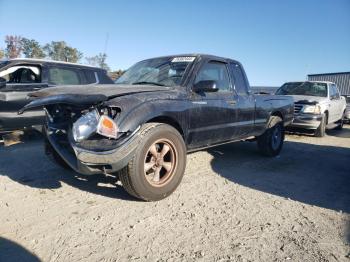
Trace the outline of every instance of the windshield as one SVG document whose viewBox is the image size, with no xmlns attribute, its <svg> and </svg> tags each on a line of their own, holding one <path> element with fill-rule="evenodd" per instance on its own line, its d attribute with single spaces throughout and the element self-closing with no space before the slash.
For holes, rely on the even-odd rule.
<svg viewBox="0 0 350 262">
<path fill-rule="evenodd" d="M 301 95 L 310 96 L 327 97 L 327 84 L 325 83 L 300 82 L 294 82 L 292 83 L 286 83 L 279 88 L 276 93 L 276 95 Z"/>
<path fill-rule="evenodd" d="M 190 64 L 194 61 L 195 57 L 164 57 L 162 58 L 158 58 L 145 60 L 137 63 L 130 68 L 120 77 L 115 81 L 116 84 L 120 84 L 143 85 L 145 84 L 161 86 L 177 86 L 181 84 L 184 75 L 186 70 Z"/>
</svg>

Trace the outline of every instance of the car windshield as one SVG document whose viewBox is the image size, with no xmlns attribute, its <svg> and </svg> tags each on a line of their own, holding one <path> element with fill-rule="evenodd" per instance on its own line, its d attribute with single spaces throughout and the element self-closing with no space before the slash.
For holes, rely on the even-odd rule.
<svg viewBox="0 0 350 262">
<path fill-rule="evenodd" d="M 194 61 L 195 57 L 165 57 L 159 58 L 145 60 L 137 63 L 130 68 L 120 77 L 114 82 L 117 84 L 144 85 L 169 86 L 171 87 L 180 85 L 186 70 L 193 61 Z"/>
<path fill-rule="evenodd" d="M 310 96 L 327 97 L 327 84 L 325 83 L 302 82 L 294 82 L 292 83 L 286 83 L 279 88 L 276 92 L 276 95 L 301 95 Z"/>
</svg>

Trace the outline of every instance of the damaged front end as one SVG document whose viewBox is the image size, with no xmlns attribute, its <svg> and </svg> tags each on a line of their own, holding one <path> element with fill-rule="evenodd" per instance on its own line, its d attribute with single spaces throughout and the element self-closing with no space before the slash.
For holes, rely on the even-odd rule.
<svg viewBox="0 0 350 262">
<path fill-rule="evenodd" d="M 51 96 L 35 100 L 22 109 L 19 113 L 34 107 L 43 107 L 46 113 L 47 117 L 44 134 L 47 144 L 46 150 L 48 154 L 53 154 L 56 161 L 59 158 L 72 169 L 79 173 L 87 175 L 103 173 L 113 173 L 126 166 L 132 157 L 139 142 L 139 137 L 136 131 L 126 131 L 120 130 L 117 124 L 117 119 L 121 112 L 119 107 L 106 106 L 104 103 L 108 98 L 102 95 L 70 95 L 65 95 Z"/>
</svg>

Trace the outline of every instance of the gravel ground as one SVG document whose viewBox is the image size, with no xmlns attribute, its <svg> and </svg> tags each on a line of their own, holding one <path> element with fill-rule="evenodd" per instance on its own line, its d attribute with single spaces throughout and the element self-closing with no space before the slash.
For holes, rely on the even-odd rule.
<svg viewBox="0 0 350 262">
<path fill-rule="evenodd" d="M 185 176 L 179 188 L 165 200 L 149 203 L 139 201 L 128 196 L 113 176 L 104 177 L 100 176 L 84 177 L 62 169 L 49 162 L 43 154 L 41 138 L 29 140 L 24 143 L 8 147 L 0 146 L 0 261 L 123 261 L 127 260 L 148 261 L 350 261 L 350 126 L 342 131 L 330 130 L 325 138 L 315 138 L 308 135 L 288 135 L 281 155 L 271 159 L 260 156 L 256 149 L 256 143 L 240 142 L 190 154 Z"/>
</svg>

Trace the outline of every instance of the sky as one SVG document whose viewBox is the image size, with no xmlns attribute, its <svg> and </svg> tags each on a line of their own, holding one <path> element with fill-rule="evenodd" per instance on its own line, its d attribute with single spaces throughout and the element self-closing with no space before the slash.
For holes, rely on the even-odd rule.
<svg viewBox="0 0 350 262">
<path fill-rule="evenodd" d="M 251 85 L 280 86 L 286 81 L 303 80 L 311 73 L 337 72 L 350 71 L 350 0 L 273 0 L 178 0 L 174 1 L 148 0 L 105 1 L 101 0 L 53 0 L 49 1 L 39 0 L 0 0 L 0 48 L 4 48 L 4 35 L 17 35 L 35 39 L 43 45 L 51 41 L 64 41 L 69 45 L 78 49 L 87 57 L 106 51 L 108 56 L 107 63 L 113 70 L 126 69 L 139 60 L 158 56 L 187 53 L 204 53 L 227 57 L 240 61 L 244 67 Z M 84 58 L 81 63 L 86 63 Z"/>
</svg>

